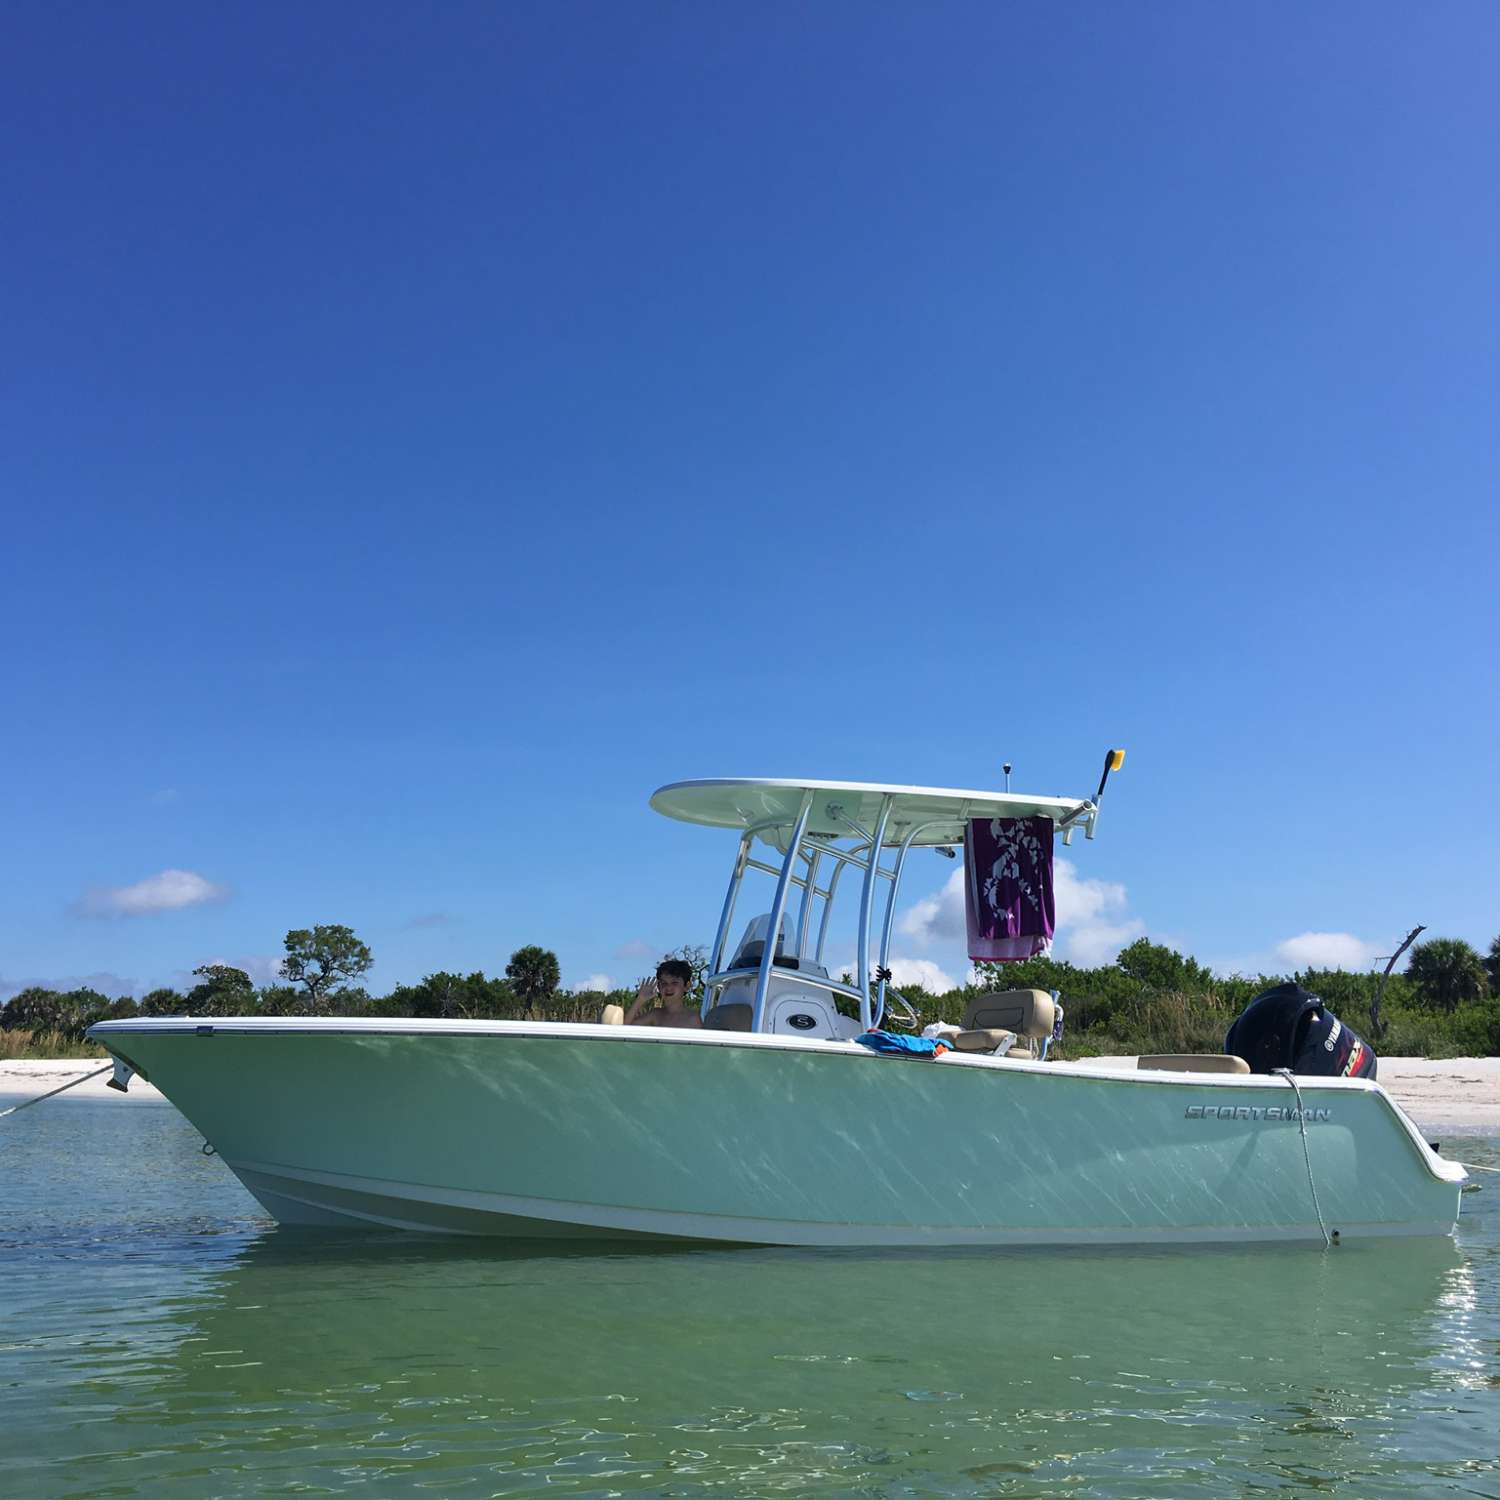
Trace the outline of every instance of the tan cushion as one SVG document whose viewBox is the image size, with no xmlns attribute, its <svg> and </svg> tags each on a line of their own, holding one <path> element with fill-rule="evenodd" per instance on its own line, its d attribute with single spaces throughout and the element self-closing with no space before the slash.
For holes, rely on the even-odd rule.
<svg viewBox="0 0 1500 1500">
<path fill-rule="evenodd" d="M 1222 1054 L 1159 1054 L 1139 1056 L 1136 1067 L 1141 1070 L 1161 1070 L 1211 1073 L 1248 1074 L 1250 1070 L 1247 1061 L 1237 1056 Z"/>
<path fill-rule="evenodd" d="M 970 1001 L 965 1013 L 964 1028 L 970 1030 L 1004 1029 L 1014 1031 L 1019 1037 L 1040 1039 L 1051 1035 L 1055 1019 L 1055 1007 L 1050 995 L 1043 991 L 1029 989 L 986 993 Z"/>
<path fill-rule="evenodd" d="M 601 1018 L 601 1024 L 612 1025 L 623 1025 L 625 1016 L 624 1008 L 617 1004 L 608 1004 L 603 1007 Z"/>
<path fill-rule="evenodd" d="M 957 1050 L 969 1052 L 992 1052 L 1008 1038 L 1015 1042 L 1015 1033 L 1005 1029 L 972 1029 L 959 1032 L 949 1037 L 940 1039 Z"/>
</svg>

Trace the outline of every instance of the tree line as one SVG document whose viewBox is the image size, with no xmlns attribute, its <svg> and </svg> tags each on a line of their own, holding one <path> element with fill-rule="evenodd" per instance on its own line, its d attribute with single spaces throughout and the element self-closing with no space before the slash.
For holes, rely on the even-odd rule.
<svg viewBox="0 0 1500 1500">
<path fill-rule="evenodd" d="M 1259 992 L 1291 978 L 1322 998 L 1329 1009 L 1389 1055 L 1455 1056 L 1500 1055 L 1500 936 L 1491 943 L 1487 958 L 1464 940 L 1437 937 L 1412 947 L 1403 971 L 1393 972 L 1381 991 L 1379 972 L 1308 968 L 1287 974 L 1221 977 L 1191 958 L 1143 938 L 1122 949 L 1111 964 L 1088 969 L 1045 957 L 1017 964 L 977 966 L 983 987 L 1030 987 L 1058 991 L 1065 1008 L 1069 1056 L 1100 1052 L 1220 1051 L 1227 1026 Z M 968 989 L 917 1005 L 937 1018 L 959 1020 Z"/>
<path fill-rule="evenodd" d="M 605 1003 L 634 1000 L 634 990 L 563 992 L 558 956 L 542 946 L 526 945 L 512 952 L 501 976 L 434 972 L 412 985 L 398 985 L 385 996 L 371 996 L 360 982 L 375 962 L 370 948 L 348 926 L 332 924 L 288 931 L 284 940 L 285 956 L 278 965 L 280 982 L 258 987 L 245 970 L 222 964 L 203 965 L 192 971 L 198 983 L 183 990 L 161 987 L 139 998 L 113 999 L 88 987 L 63 992 L 33 985 L 20 991 L 0 1010 L 0 1030 L 49 1034 L 74 1043 L 97 1021 L 140 1017 L 319 1016 L 421 1017 L 451 1019 L 510 1019 L 597 1020 Z M 706 950 L 689 945 L 662 956 L 688 960 L 698 981 L 706 969 Z"/>
<path fill-rule="evenodd" d="M 1016 964 L 977 966 L 975 982 L 940 995 L 904 990 L 923 1020 L 960 1020 L 967 1000 L 984 989 L 1031 987 L 1058 992 L 1066 1010 L 1065 1056 L 1104 1051 L 1218 1051 L 1228 1024 L 1257 992 L 1290 977 L 1321 997 L 1331 1009 L 1387 1053 L 1436 1056 L 1500 1054 L 1500 936 L 1485 957 L 1463 940 L 1438 937 L 1412 947 L 1404 970 L 1391 975 L 1375 1015 L 1378 974 L 1313 968 L 1286 975 L 1219 977 L 1192 958 L 1143 938 L 1122 949 L 1113 962 L 1090 969 L 1047 957 Z M 196 968 L 196 984 L 185 990 L 158 988 L 139 999 L 113 999 L 89 988 L 63 992 L 37 987 L 22 990 L 0 1010 L 0 1029 L 52 1035 L 75 1042 L 94 1021 L 144 1016 L 351 1015 L 395 1018 L 597 1020 L 605 1003 L 630 1004 L 634 990 L 564 992 L 557 955 L 535 944 L 515 949 L 500 976 L 436 972 L 375 997 L 360 984 L 374 963 L 370 948 L 347 926 L 327 925 L 287 932 L 278 983 L 257 987 L 245 971 L 222 964 Z M 697 987 L 706 969 L 707 952 L 687 944 L 662 956 L 688 961 Z"/>
</svg>

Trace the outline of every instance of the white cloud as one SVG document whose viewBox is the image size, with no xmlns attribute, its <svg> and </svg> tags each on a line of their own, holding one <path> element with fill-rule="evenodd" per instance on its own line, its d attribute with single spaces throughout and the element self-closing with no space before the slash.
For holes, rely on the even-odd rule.
<svg viewBox="0 0 1500 1500">
<path fill-rule="evenodd" d="M 892 982 L 898 990 L 904 987 L 919 987 L 933 994 L 943 994 L 957 987 L 957 981 L 931 960 L 923 958 L 893 958 L 890 963 Z"/>
<path fill-rule="evenodd" d="M 131 885 L 111 888 L 103 887 L 90 889 L 76 907 L 83 915 L 104 917 L 148 915 L 226 900 L 229 895 L 228 888 L 211 882 L 201 875 L 191 871 L 168 869 Z"/>
<path fill-rule="evenodd" d="M 1085 967 L 1111 962 L 1120 948 L 1144 933 L 1144 923 L 1129 914 L 1126 888 L 1120 883 L 1080 877 L 1072 861 L 1057 859 L 1054 866 L 1054 891 L 1056 907 L 1055 949 L 1059 955 Z M 954 870 L 938 893 L 914 903 L 899 919 L 898 930 L 922 948 L 943 941 L 962 941 L 966 935 L 964 904 L 964 868 Z"/>
<path fill-rule="evenodd" d="M 589 975 L 581 981 L 569 987 L 573 993 L 598 992 L 608 993 L 616 987 L 610 975 L 602 973 L 596 973 Z"/>
<path fill-rule="evenodd" d="M 655 958 L 659 951 L 651 945 L 640 939 L 632 939 L 619 946 L 614 952 L 613 957 L 627 959 L 638 959 Z"/>
<path fill-rule="evenodd" d="M 1144 923 L 1134 919 L 1121 923 L 1093 922 L 1065 935 L 1056 955 L 1082 968 L 1095 968 L 1112 964 L 1120 951 L 1145 933 Z"/>
<path fill-rule="evenodd" d="M 1359 971 L 1368 968 L 1379 953 L 1379 947 L 1347 933 L 1306 932 L 1276 944 L 1276 956 L 1297 970 L 1311 968 Z"/>
<path fill-rule="evenodd" d="M 1071 861 L 1060 859 L 1054 865 L 1054 892 L 1056 908 L 1056 931 L 1055 946 L 1058 956 L 1083 967 L 1094 967 L 1112 962 L 1122 947 L 1145 933 L 1144 923 L 1129 915 L 1126 887 L 1120 883 L 1080 877 Z"/>
<path fill-rule="evenodd" d="M 898 919 L 898 931 L 923 946 L 939 940 L 966 938 L 964 881 L 965 871 L 961 863 L 950 875 L 938 893 L 918 901 Z"/>
<path fill-rule="evenodd" d="M 933 994 L 943 994 L 957 987 L 959 982 L 932 960 L 924 958 L 906 958 L 894 957 L 890 962 L 892 977 L 891 983 L 899 990 L 904 987 L 919 987 Z M 855 961 L 852 957 L 842 964 L 831 967 L 829 973 L 835 977 L 849 975 L 852 981 L 855 970 Z M 873 978 L 875 962 L 872 958 L 870 971 Z"/>
<path fill-rule="evenodd" d="M 1080 877 L 1071 861 L 1059 859 L 1055 862 L 1054 889 L 1058 925 L 1096 922 L 1106 913 L 1123 910 L 1127 903 L 1126 888 L 1120 883 Z"/>
</svg>

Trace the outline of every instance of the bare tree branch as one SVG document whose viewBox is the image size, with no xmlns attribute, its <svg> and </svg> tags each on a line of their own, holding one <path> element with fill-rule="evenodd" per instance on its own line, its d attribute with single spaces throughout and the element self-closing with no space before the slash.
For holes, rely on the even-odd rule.
<svg viewBox="0 0 1500 1500">
<path fill-rule="evenodd" d="M 1380 1042 L 1383 1038 L 1385 1027 L 1380 1015 L 1381 1002 L 1388 979 L 1395 963 L 1416 938 L 1425 930 L 1425 925 L 1419 924 L 1412 929 L 1386 963 L 1386 967 L 1377 984 L 1370 1008 L 1370 1029 L 1372 1042 Z"/>
</svg>

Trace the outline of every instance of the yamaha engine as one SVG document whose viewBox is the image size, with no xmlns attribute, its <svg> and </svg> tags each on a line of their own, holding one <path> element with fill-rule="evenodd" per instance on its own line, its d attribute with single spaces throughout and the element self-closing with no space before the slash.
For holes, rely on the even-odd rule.
<svg viewBox="0 0 1500 1500">
<path fill-rule="evenodd" d="M 1282 1067 L 1302 1075 L 1376 1078 L 1377 1060 L 1371 1047 L 1323 1006 L 1322 999 L 1289 981 L 1256 995 L 1231 1026 L 1225 1038 L 1224 1052 L 1244 1058 L 1253 1073 L 1269 1073 Z"/>
</svg>

